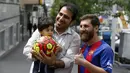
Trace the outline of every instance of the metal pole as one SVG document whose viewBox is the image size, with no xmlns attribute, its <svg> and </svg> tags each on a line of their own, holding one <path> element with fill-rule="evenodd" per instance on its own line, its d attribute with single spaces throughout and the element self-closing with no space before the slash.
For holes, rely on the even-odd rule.
<svg viewBox="0 0 130 73">
<path fill-rule="evenodd" d="M 111 41 L 111 46 L 113 50 L 114 54 L 113 60 L 114 58 L 114 64 L 115 62 L 115 41 L 116 31 L 117 19 L 118 18 L 113 17 L 112 21 L 112 25 L 111 30 L 112 28 Z M 112 9 L 113 13 L 114 16 L 117 10 L 117 5 L 116 4 L 112 6 L 114 7 L 112 8 L 113 10 Z"/>
<path fill-rule="evenodd" d="M 111 40 L 112 38 L 111 42 L 111 46 L 114 52 L 115 52 L 115 41 L 116 29 L 117 22 L 117 18 L 113 18 L 112 21 L 112 31 Z M 115 5 L 117 4 L 113 5 L 113 14 L 115 14 L 117 10 L 117 5 Z"/>
</svg>

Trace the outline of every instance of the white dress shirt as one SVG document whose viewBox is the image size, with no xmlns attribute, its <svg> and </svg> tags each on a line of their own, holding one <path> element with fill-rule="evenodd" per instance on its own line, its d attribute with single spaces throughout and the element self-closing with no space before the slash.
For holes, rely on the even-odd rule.
<svg viewBox="0 0 130 73">
<path fill-rule="evenodd" d="M 55 73 L 62 73 L 60 72 L 65 73 L 71 73 L 72 67 L 73 67 L 74 59 L 74 54 L 75 56 L 78 52 L 79 53 L 80 44 L 81 40 L 80 42 L 80 37 L 75 31 L 70 28 L 68 28 L 64 33 L 60 34 L 57 33 L 55 29 L 55 31 L 53 35 L 55 40 L 57 41 L 62 48 L 62 52 L 58 54 L 57 59 L 59 59 L 63 61 L 64 61 L 65 65 L 65 68 L 61 68 L 55 69 Z M 32 59 L 31 54 L 30 52 L 34 43 L 32 43 L 40 37 L 40 34 L 37 29 L 33 34 L 32 36 L 28 41 L 24 48 L 23 53 L 24 54 L 29 58 L 27 59 Z M 32 71 L 32 70 L 33 69 L 29 70 Z"/>
</svg>

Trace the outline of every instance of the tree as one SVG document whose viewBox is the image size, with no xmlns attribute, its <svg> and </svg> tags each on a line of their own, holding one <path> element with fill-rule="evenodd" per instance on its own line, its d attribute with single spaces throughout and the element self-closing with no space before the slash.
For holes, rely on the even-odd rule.
<svg viewBox="0 0 130 73">
<path fill-rule="evenodd" d="M 109 11 L 112 11 L 112 7 L 115 3 L 116 4 L 121 7 L 124 11 L 126 11 L 127 14 L 130 15 L 130 7 L 129 9 L 130 5 L 130 0 L 55 0 L 53 5 L 52 8 L 51 12 L 51 16 L 55 17 L 57 12 L 57 8 L 58 9 L 60 4 L 65 2 L 69 2 L 73 3 L 77 5 L 80 12 L 79 13 L 78 17 L 77 18 L 77 22 L 79 18 L 80 17 L 85 14 L 91 14 L 91 13 L 100 15 L 101 13 L 105 11 L 110 15 L 111 15 L 111 12 Z"/>
</svg>

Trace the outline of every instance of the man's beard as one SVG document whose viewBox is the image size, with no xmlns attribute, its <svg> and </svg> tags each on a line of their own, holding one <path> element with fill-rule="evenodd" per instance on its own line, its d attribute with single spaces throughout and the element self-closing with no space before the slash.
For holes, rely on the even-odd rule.
<svg viewBox="0 0 130 73">
<path fill-rule="evenodd" d="M 80 34 L 81 39 L 83 42 L 87 42 L 91 40 L 93 38 L 94 34 L 94 30 L 90 30 L 92 31 L 87 32 L 89 31 L 85 31 Z"/>
</svg>

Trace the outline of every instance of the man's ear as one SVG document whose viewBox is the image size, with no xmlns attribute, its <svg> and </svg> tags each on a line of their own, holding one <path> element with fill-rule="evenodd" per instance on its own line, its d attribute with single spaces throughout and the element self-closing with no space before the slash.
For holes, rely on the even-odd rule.
<svg viewBox="0 0 130 73">
<path fill-rule="evenodd" d="M 99 29 L 99 26 L 95 26 L 95 29 L 98 33 Z"/>
</svg>

